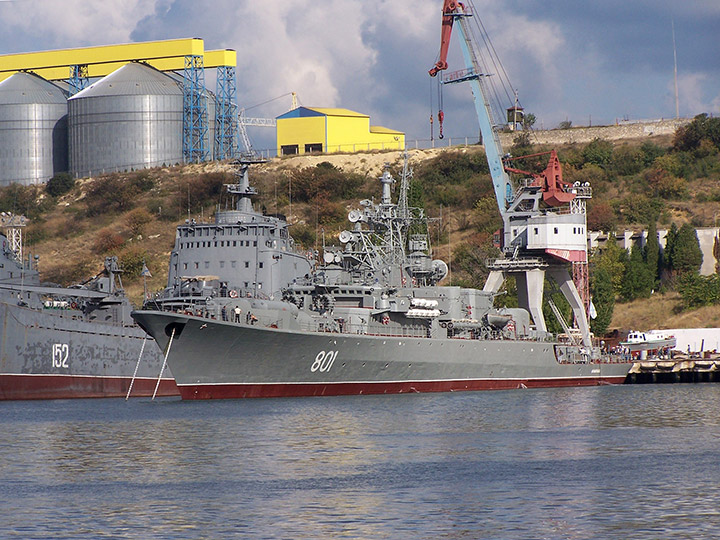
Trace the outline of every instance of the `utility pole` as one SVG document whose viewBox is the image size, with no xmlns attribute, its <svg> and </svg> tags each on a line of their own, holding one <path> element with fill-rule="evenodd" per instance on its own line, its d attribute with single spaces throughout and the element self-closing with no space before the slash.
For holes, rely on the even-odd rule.
<svg viewBox="0 0 720 540">
<path fill-rule="evenodd" d="M 674 25 L 674 19 L 671 20 L 672 34 L 673 45 L 674 61 L 674 81 L 675 99 L 676 119 L 680 118 L 679 117 L 679 96 L 678 91 L 677 68 L 677 60 L 676 47 Z"/>
</svg>

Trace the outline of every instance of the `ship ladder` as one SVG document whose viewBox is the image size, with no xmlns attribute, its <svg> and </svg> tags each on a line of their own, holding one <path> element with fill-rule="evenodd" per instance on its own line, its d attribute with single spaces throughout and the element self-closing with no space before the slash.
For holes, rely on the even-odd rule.
<svg viewBox="0 0 720 540">
<path fill-rule="evenodd" d="M 129 399 L 136 377 L 144 350 L 147 340 L 148 336 L 146 335 L 143 341 L 141 349 L 136 365 L 131 381 L 126 397 L 126 401 Z"/>
<path fill-rule="evenodd" d="M 166 351 L 161 369 L 152 398 L 153 401 L 156 396 L 160 383 L 167 361 L 175 333 L 175 327 L 173 327 L 169 342 Z"/>
</svg>

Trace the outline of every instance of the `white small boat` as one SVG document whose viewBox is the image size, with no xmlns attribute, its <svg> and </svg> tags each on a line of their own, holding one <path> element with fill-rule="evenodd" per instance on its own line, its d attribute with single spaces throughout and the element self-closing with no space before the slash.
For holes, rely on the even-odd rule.
<svg viewBox="0 0 720 540">
<path fill-rule="evenodd" d="M 620 342 L 620 346 L 627 348 L 630 353 L 644 351 L 672 350 L 676 345 L 676 338 L 673 336 L 660 331 L 653 330 L 648 332 L 630 331 L 626 340 Z"/>
</svg>

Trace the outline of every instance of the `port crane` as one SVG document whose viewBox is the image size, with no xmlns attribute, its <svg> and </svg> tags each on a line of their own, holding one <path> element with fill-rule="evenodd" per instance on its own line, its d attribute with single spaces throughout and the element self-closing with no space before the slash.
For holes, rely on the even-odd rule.
<svg viewBox="0 0 720 540">
<path fill-rule="evenodd" d="M 475 14 L 471 1 L 443 0 L 441 35 L 439 59 L 429 71 L 431 77 L 441 74 L 441 84 L 466 82 L 470 85 L 499 211 L 503 221 L 503 257 L 492 262 L 484 291 L 496 293 L 508 275 L 516 278 L 520 305 L 530 312 L 539 331 L 547 331 L 542 305 L 545 275 L 555 282 L 571 306 L 582 344 L 587 347 L 593 346 L 587 316 L 589 301 L 587 255 L 586 202 L 592 195 L 589 183 L 567 183 L 562 178 L 562 170 L 556 151 L 551 151 L 547 168 L 538 174 L 511 167 L 512 158 L 503 152 L 492 110 L 488 82 L 491 75 L 483 62 L 470 23 Z M 449 74 L 443 80 L 441 72 L 448 69 L 447 59 L 453 28 L 456 28 L 465 68 Z M 551 307 L 571 340 L 577 340 L 552 302 Z M 520 180 L 514 182 L 509 173 L 523 175 Z M 568 271 L 568 262 L 573 266 L 573 277 Z"/>
<path fill-rule="evenodd" d="M 256 153 L 252 146 L 247 130 L 247 126 L 268 127 L 276 128 L 276 119 L 265 117 L 247 117 L 245 114 L 247 109 L 241 108 L 238 114 L 238 123 L 240 135 L 243 143 L 245 156 L 254 156 Z M 258 107 L 287 96 L 292 96 L 292 101 L 291 111 L 298 107 L 298 98 L 296 92 L 290 92 L 271 99 L 251 107 L 250 108 Z"/>
</svg>

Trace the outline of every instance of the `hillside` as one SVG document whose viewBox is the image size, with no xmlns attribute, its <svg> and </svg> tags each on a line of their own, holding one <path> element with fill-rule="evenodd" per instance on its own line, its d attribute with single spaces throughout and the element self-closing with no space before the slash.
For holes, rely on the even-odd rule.
<svg viewBox="0 0 720 540">
<path fill-rule="evenodd" d="M 27 215 L 32 221 L 26 231 L 26 251 L 39 256 L 39 267 L 44 280 L 66 284 L 86 279 L 101 270 L 104 255 L 117 254 L 125 267 L 124 284 L 135 304 L 141 302 L 143 287 L 139 274 L 144 259 L 154 276 L 146 284 L 151 292 L 165 286 L 170 251 L 173 245 L 175 226 L 188 218 L 210 221 L 217 204 L 225 205 L 222 184 L 232 182 L 232 165 L 224 161 L 195 165 L 159 168 L 78 180 L 69 192 L 53 197 L 40 187 L 11 186 L 0 191 L 0 209 Z M 566 145 L 558 149 L 567 180 L 591 181 L 595 195 L 588 208 L 589 228 L 642 228 L 654 217 L 660 226 L 688 222 L 696 226 L 712 226 L 720 212 L 720 157 L 710 149 L 694 163 L 668 150 L 673 139 L 667 136 L 610 142 L 597 140 L 585 145 Z M 378 177 L 387 162 L 397 179 L 402 165 L 401 152 L 375 152 L 367 153 L 280 157 L 251 168 L 251 181 L 260 193 L 255 208 L 288 216 L 293 236 L 305 247 L 319 247 L 324 236 L 328 244 L 345 226 L 346 212 L 365 198 L 379 197 Z M 489 240 L 500 223 L 482 146 L 473 146 L 408 151 L 410 163 L 414 170 L 411 204 L 424 205 L 429 216 L 443 218 L 432 232 L 436 256 L 450 262 L 452 283 L 478 286 L 484 279 L 484 260 L 493 254 Z M 720 306 L 712 306 L 696 312 L 679 312 L 680 301 L 674 292 L 633 303 L 617 304 L 611 327 L 643 329 L 661 327 L 720 326 Z M 545 151 L 547 147 L 526 145 L 517 140 L 513 155 Z M 523 162 L 529 170 L 545 167 L 546 156 Z"/>
</svg>

